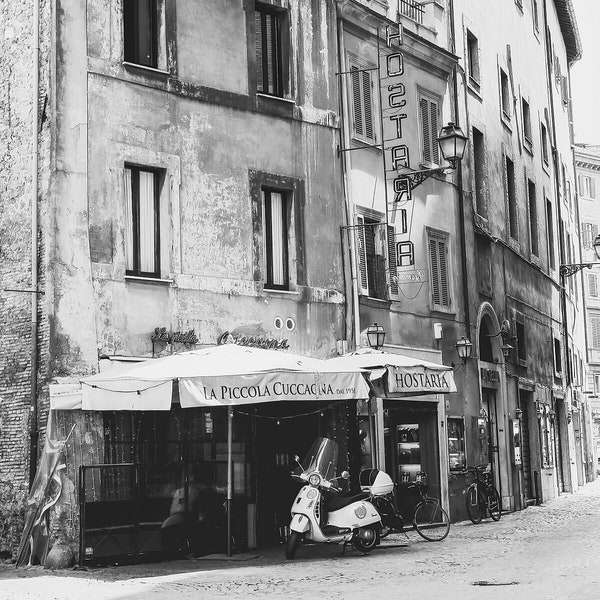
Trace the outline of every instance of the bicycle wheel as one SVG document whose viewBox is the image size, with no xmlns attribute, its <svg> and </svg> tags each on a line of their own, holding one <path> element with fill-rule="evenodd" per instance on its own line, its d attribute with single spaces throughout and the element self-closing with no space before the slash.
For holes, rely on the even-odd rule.
<svg viewBox="0 0 600 600">
<path fill-rule="evenodd" d="M 450 523 L 448 515 L 437 500 L 425 499 L 419 503 L 415 511 L 413 519 L 413 525 L 421 537 L 428 541 L 441 541 L 448 535 L 450 528 Z"/>
<path fill-rule="evenodd" d="M 491 517 L 494 521 L 498 521 L 501 516 L 501 500 L 498 492 L 494 485 L 488 486 L 486 497 L 487 495 L 487 509 Z"/>
<path fill-rule="evenodd" d="M 467 512 L 471 521 L 475 524 L 479 524 L 482 519 L 482 512 L 480 504 L 479 490 L 477 488 L 475 484 L 471 484 L 467 490 L 466 499 L 466 504 Z"/>
</svg>

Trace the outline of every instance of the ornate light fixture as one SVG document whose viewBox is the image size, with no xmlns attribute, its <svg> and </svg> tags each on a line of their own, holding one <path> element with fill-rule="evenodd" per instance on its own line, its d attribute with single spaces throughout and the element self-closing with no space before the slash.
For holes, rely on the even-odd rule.
<svg viewBox="0 0 600 600">
<path fill-rule="evenodd" d="M 511 334 L 510 327 L 510 323 L 507 318 L 502 322 L 500 330 L 497 334 L 491 335 L 489 337 L 501 336 L 502 340 L 501 348 L 504 358 L 508 358 L 513 347 L 508 341 L 517 342 L 517 337 Z"/>
<path fill-rule="evenodd" d="M 457 163 L 462 160 L 468 139 L 459 126 L 450 122 L 442 128 L 437 139 L 443 157 L 450 165 L 450 167 L 442 167 L 406 173 L 402 173 L 401 177 L 407 179 L 410 183 L 410 189 L 412 190 L 433 175 L 446 173 L 448 168 L 453 170 L 457 168 Z"/>
<path fill-rule="evenodd" d="M 469 339 L 465 336 L 461 336 L 457 341 L 455 345 L 458 354 L 462 361 L 466 364 L 467 360 L 471 358 L 473 345 Z"/>
<path fill-rule="evenodd" d="M 384 345 L 385 335 L 386 337 L 386 332 L 383 326 L 379 325 L 375 322 L 367 328 L 366 332 L 368 343 L 370 347 L 377 350 Z"/>
<path fill-rule="evenodd" d="M 561 277 L 569 277 L 573 275 L 581 270 L 585 268 L 590 268 L 594 265 L 600 264 L 600 262 L 587 262 L 589 263 L 584 263 L 564 264 L 560 265 L 559 270 Z M 596 258 L 600 261 L 600 233 L 595 238 L 592 244 Z"/>
</svg>

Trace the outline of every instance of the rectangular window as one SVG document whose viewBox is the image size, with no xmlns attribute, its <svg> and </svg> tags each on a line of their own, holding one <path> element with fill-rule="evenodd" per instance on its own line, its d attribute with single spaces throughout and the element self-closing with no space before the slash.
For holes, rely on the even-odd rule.
<svg viewBox="0 0 600 600">
<path fill-rule="evenodd" d="M 545 165 L 547 166 L 549 163 L 549 157 L 548 142 L 547 129 L 544 123 L 540 123 L 541 146 L 542 158 Z"/>
<path fill-rule="evenodd" d="M 124 61 L 153 68 L 158 68 L 158 17 L 157 8 L 158 0 L 126 0 L 123 4 Z"/>
<path fill-rule="evenodd" d="M 555 373 L 559 376 L 562 372 L 562 362 L 561 347 L 560 340 L 554 337 L 554 359 Z"/>
<path fill-rule="evenodd" d="M 385 252 L 381 245 L 381 239 L 380 228 L 386 225 L 379 219 L 369 218 L 362 215 L 357 216 L 358 227 L 359 265 L 361 289 L 370 297 L 380 299 L 387 299 L 387 286 Z"/>
<path fill-rule="evenodd" d="M 555 242 L 554 232 L 552 204 L 550 200 L 546 199 L 546 206 L 547 228 L 547 236 L 548 250 L 549 264 L 550 268 L 554 270 L 556 267 Z"/>
<path fill-rule="evenodd" d="M 460 417 L 448 417 L 447 422 L 449 464 L 450 470 L 464 470 L 466 466 L 465 437 L 465 429 L 464 418 Z"/>
<path fill-rule="evenodd" d="M 373 90 L 373 81 L 372 72 L 369 68 L 354 64 L 350 64 L 351 81 L 353 128 L 353 137 L 368 143 L 375 143 L 377 139 L 374 117 L 375 116 Z"/>
<path fill-rule="evenodd" d="M 527 144 L 531 149 L 532 143 L 532 132 L 530 111 L 530 107 L 528 102 L 524 99 L 522 99 L 522 107 L 523 129 L 523 134 Z"/>
<path fill-rule="evenodd" d="M 125 241 L 126 274 L 130 275 L 160 278 L 160 266 L 159 199 L 160 172 L 133 166 L 125 166 Z"/>
<path fill-rule="evenodd" d="M 579 191 L 582 196 L 586 198 L 595 198 L 595 182 L 593 177 L 579 174 L 578 178 L 579 186 Z"/>
<path fill-rule="evenodd" d="M 479 54 L 479 46 L 477 38 L 471 31 L 467 30 L 466 40 L 467 62 L 468 73 L 470 82 L 475 84 L 479 88 L 480 77 Z"/>
<path fill-rule="evenodd" d="M 588 274 L 587 278 L 588 280 L 588 293 L 590 297 L 598 297 L 598 279 L 596 274 Z"/>
<path fill-rule="evenodd" d="M 511 116 L 511 96 L 510 92 L 509 79 L 506 73 L 503 69 L 500 69 L 500 95 L 502 115 L 505 119 L 510 120 Z"/>
<path fill-rule="evenodd" d="M 437 140 L 439 133 L 438 123 L 439 109 L 438 100 L 428 96 L 421 95 L 419 99 L 420 120 L 421 124 L 422 144 L 422 162 L 426 165 L 439 165 L 440 161 L 439 148 Z"/>
<path fill-rule="evenodd" d="M 518 216 L 515 183 L 514 163 L 509 157 L 505 157 L 506 196 L 507 195 L 508 208 L 509 234 L 513 239 L 518 240 Z"/>
<path fill-rule="evenodd" d="M 591 336 L 590 337 L 593 350 L 594 349 L 600 349 L 600 315 L 590 315 L 589 320 L 589 324 Z"/>
<path fill-rule="evenodd" d="M 482 216 L 487 216 L 486 195 L 486 175 L 484 134 L 476 128 L 474 126 L 472 130 L 474 172 L 475 194 L 477 213 Z"/>
<path fill-rule="evenodd" d="M 288 200 L 284 192 L 267 189 L 262 189 L 264 224 L 264 242 L 265 278 L 265 288 L 272 289 L 289 290 L 288 233 L 289 223 L 289 213 Z"/>
<path fill-rule="evenodd" d="M 430 283 L 433 308 L 447 310 L 450 306 L 451 302 L 449 284 L 448 247 L 449 240 L 446 234 L 435 232 L 429 232 L 428 244 L 430 267 Z"/>
<path fill-rule="evenodd" d="M 532 180 L 528 179 L 527 182 L 528 195 L 530 234 L 530 249 L 532 254 L 539 257 L 539 239 L 538 216 L 537 208 L 536 185 Z"/>
<path fill-rule="evenodd" d="M 285 91 L 284 86 L 284 69 L 282 35 L 282 22 L 286 11 L 278 10 L 269 5 L 256 4 L 255 11 L 255 44 L 257 76 L 257 91 L 261 93 L 279 97 L 283 97 Z"/>
<path fill-rule="evenodd" d="M 527 348 L 525 332 L 525 327 L 524 322 L 516 320 L 516 335 L 517 353 L 519 362 L 522 366 L 527 363 Z"/>
<path fill-rule="evenodd" d="M 583 249 L 592 249 L 594 240 L 598 234 L 598 225 L 590 223 L 582 223 L 581 228 L 581 244 Z"/>
<path fill-rule="evenodd" d="M 539 19 L 538 4 L 537 0 L 532 0 L 532 12 L 533 24 L 536 31 L 539 31 Z"/>
</svg>

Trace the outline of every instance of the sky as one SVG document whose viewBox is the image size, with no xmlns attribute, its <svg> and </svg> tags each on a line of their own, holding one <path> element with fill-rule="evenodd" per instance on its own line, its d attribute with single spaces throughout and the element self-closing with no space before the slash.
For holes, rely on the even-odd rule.
<svg viewBox="0 0 600 600">
<path fill-rule="evenodd" d="M 598 32 L 600 25 L 600 0 L 573 0 L 580 36 L 582 41 L 583 53 L 582 59 L 574 64 L 572 68 L 571 88 L 573 105 L 575 142 L 600 145 L 600 36 Z"/>
</svg>

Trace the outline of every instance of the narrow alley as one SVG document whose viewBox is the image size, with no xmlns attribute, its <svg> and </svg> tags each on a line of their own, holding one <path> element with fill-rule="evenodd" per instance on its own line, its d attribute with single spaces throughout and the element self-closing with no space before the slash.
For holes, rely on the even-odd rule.
<svg viewBox="0 0 600 600">
<path fill-rule="evenodd" d="M 300 548 L 294 561 L 285 561 L 282 547 L 265 551 L 256 558 L 229 562 L 200 559 L 165 563 L 93 569 L 89 571 L 48 572 L 39 567 L 17 570 L 5 564 L 0 572 L 0 597 L 4 600 L 50 600 L 68 597 L 74 600 L 151 600 L 176 597 L 180 600 L 234 598 L 284 598 L 355 599 L 364 598 L 480 599 L 512 598 L 578 600 L 598 598 L 600 579 L 600 481 L 595 481 L 575 493 L 564 495 L 544 505 L 505 515 L 496 524 L 488 519 L 479 524 L 460 523 L 453 526 L 447 539 L 440 543 L 429 543 L 417 537 L 386 539 L 381 547 L 368 556 L 361 556 L 349 549 L 343 556 L 341 547 L 306 546 Z"/>
</svg>

